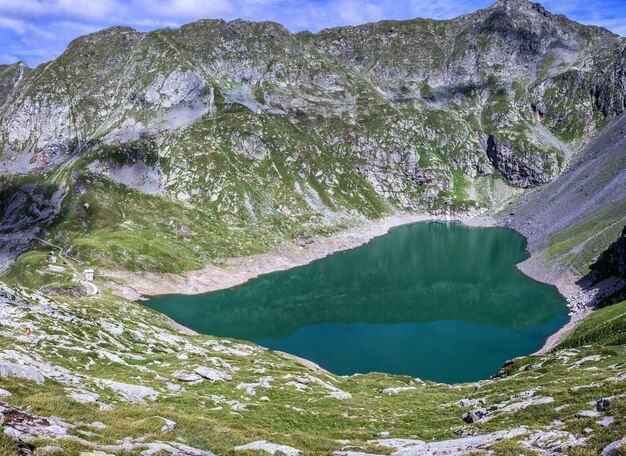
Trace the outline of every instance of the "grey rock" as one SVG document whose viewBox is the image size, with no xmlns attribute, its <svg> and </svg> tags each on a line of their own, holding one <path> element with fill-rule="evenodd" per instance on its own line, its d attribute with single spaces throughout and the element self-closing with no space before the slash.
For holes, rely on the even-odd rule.
<svg viewBox="0 0 626 456">
<path fill-rule="evenodd" d="M 397 450 L 414 447 L 425 443 L 424 441 L 415 439 L 397 438 L 385 438 L 373 441 L 367 442 L 378 445 L 391 448 L 395 448 Z"/>
<path fill-rule="evenodd" d="M 228 381 L 232 380 L 232 376 L 229 374 L 224 372 L 217 369 L 211 368 L 204 366 L 198 366 L 194 372 L 198 375 L 212 382 L 219 381 Z"/>
<path fill-rule="evenodd" d="M 584 410 L 578 412 L 573 415 L 577 418 L 592 418 L 600 416 L 600 412 L 593 410 Z"/>
<path fill-rule="evenodd" d="M 22 432 L 12 427 L 5 427 L 3 430 L 5 435 L 14 441 L 18 442 L 23 439 L 22 438 Z"/>
<path fill-rule="evenodd" d="M 70 391 L 70 397 L 76 401 L 85 404 L 90 403 L 101 402 L 101 396 L 96 393 L 84 391 L 82 392 Z"/>
<path fill-rule="evenodd" d="M 333 452 L 333 456 L 384 456 L 379 454 L 367 453 L 359 451 L 349 451 L 351 450 L 346 451 L 340 450 L 341 451 L 337 451 Z"/>
<path fill-rule="evenodd" d="M 536 432 L 522 441 L 521 440 L 522 445 L 549 453 L 562 453 L 571 448 L 582 445 L 587 441 L 588 437 L 578 438 L 569 432 L 558 430 L 552 430 L 550 431 L 540 431 Z"/>
<path fill-rule="evenodd" d="M 184 456 L 216 456 L 212 453 L 207 451 L 201 450 L 184 445 L 177 442 L 151 442 L 141 445 L 141 447 L 148 447 L 139 454 L 142 456 L 151 456 L 164 453 L 168 454 Z"/>
<path fill-rule="evenodd" d="M 486 450 L 499 441 L 511 439 L 519 437 L 528 433 L 528 430 L 524 428 L 516 428 L 506 431 L 498 431 L 493 433 L 435 442 L 425 442 L 417 440 L 404 439 L 378 440 L 371 441 L 367 443 L 390 447 L 395 449 L 391 456 L 417 456 L 430 455 L 447 456 L 467 454 Z"/>
<path fill-rule="evenodd" d="M 187 373 L 182 373 L 177 376 L 177 379 L 183 382 L 189 383 L 201 381 L 203 380 L 203 377 L 198 374 L 194 373 L 189 374 Z"/>
<path fill-rule="evenodd" d="M 617 455 L 619 450 L 624 446 L 626 445 L 626 437 L 625 437 L 620 440 L 616 441 L 615 441 L 605 447 L 602 451 L 601 455 L 604 456 L 613 456 Z"/>
<path fill-rule="evenodd" d="M 146 386 L 129 384 L 110 380 L 100 380 L 100 383 L 116 392 L 120 393 L 127 401 L 135 403 L 143 403 L 145 398 L 153 400 L 157 398 L 160 393 L 152 388 Z"/>
<path fill-rule="evenodd" d="M 483 408 L 473 410 L 466 412 L 463 416 L 463 421 L 469 424 L 478 422 L 486 418 L 488 414 L 487 410 Z"/>
<path fill-rule="evenodd" d="M 244 445 L 238 446 L 234 448 L 237 451 L 262 451 L 271 454 L 275 456 L 299 456 L 303 453 L 299 450 L 285 445 L 276 444 L 262 440 L 249 443 Z"/>
<path fill-rule="evenodd" d="M 174 431 L 176 427 L 176 422 L 172 420 L 164 418 L 160 418 L 164 421 L 164 424 L 160 431 L 163 433 L 170 433 Z"/>
<path fill-rule="evenodd" d="M 382 393 L 389 394 L 397 394 L 406 391 L 415 390 L 416 388 L 412 386 L 408 386 L 404 387 L 392 387 L 381 390 Z"/>
<path fill-rule="evenodd" d="M 11 378 L 21 378 L 33 381 L 39 384 L 44 383 L 45 379 L 40 371 L 31 366 L 25 366 L 1 360 L 0 361 L 0 376 Z"/>
<path fill-rule="evenodd" d="M 554 398 L 550 397 L 546 397 L 540 396 L 535 397 L 521 396 L 523 397 L 527 397 L 529 398 L 519 401 L 514 400 L 499 404 L 497 404 L 497 409 L 503 412 L 514 412 L 518 411 L 523 410 L 531 406 L 546 404 L 554 402 Z"/>
<path fill-rule="evenodd" d="M 478 404 L 484 404 L 484 399 L 473 399 L 463 398 L 457 402 L 457 406 L 458 405 L 462 407 L 469 407 L 474 406 Z"/>
<path fill-rule="evenodd" d="M 604 427 L 608 427 L 609 426 L 615 422 L 615 418 L 611 416 L 607 416 L 595 422 L 599 425 Z"/>
</svg>

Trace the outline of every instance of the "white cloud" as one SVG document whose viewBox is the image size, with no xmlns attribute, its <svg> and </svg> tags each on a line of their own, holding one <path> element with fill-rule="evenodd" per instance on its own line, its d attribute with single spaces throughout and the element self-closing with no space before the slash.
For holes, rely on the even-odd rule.
<svg viewBox="0 0 626 456">
<path fill-rule="evenodd" d="M 373 3 L 356 0 L 341 0 L 331 8 L 335 11 L 342 22 L 353 25 L 382 19 L 384 16 L 384 9 L 382 5 Z"/>
<path fill-rule="evenodd" d="M 145 6 L 152 9 L 153 12 L 161 17 L 193 18 L 206 17 L 213 17 L 229 13 L 233 10 L 232 6 L 227 0 L 167 0 L 165 1 L 148 1 Z"/>
<path fill-rule="evenodd" d="M 0 29 L 9 30 L 19 35 L 32 34 L 36 34 L 42 37 L 50 37 L 50 34 L 31 24 L 27 22 L 21 20 L 4 17 L 0 17 Z"/>
<path fill-rule="evenodd" d="M 184 18 L 191 19 L 201 17 L 227 14 L 234 9 L 228 0 L 131 0 L 127 1 L 117 0 L 36 0 L 0 0 L 0 15 L 36 19 L 47 18 L 78 19 L 89 20 L 100 22 L 113 20 L 124 22 L 143 19 L 168 18 Z"/>
<path fill-rule="evenodd" d="M 10 18 L 0 17 L 0 29 L 6 29 L 11 30 L 18 34 L 22 34 L 26 33 L 28 26 L 25 22 Z"/>
<path fill-rule="evenodd" d="M 0 64 L 11 64 L 16 62 L 20 60 L 15 56 L 10 54 L 4 53 L 0 53 Z"/>
<path fill-rule="evenodd" d="M 51 3 L 57 3 L 56 9 L 63 14 L 75 15 L 86 18 L 98 19 L 109 16 L 112 14 L 118 13 L 125 8 L 123 8 L 124 3 L 117 0 L 58 0 Z"/>
<path fill-rule="evenodd" d="M 32 18 L 43 17 L 54 17 L 62 15 L 67 17 L 100 18 L 108 16 L 114 11 L 118 11 L 123 4 L 117 0 L 100 0 L 96 1 L 88 0 L 22 0 L 18 1 L 12 0 L 0 0 L 0 14 Z"/>
<path fill-rule="evenodd" d="M 448 19 L 486 6 L 490 3 L 489 0 L 485 1 L 474 2 L 466 0 L 410 0 L 410 9 L 413 16 L 418 17 L 438 19 Z"/>
<path fill-rule="evenodd" d="M 585 23 L 589 25 L 595 25 L 603 27 L 608 29 L 621 36 L 626 37 L 626 19 L 605 19 L 589 20 L 581 19 L 581 22 Z"/>
</svg>

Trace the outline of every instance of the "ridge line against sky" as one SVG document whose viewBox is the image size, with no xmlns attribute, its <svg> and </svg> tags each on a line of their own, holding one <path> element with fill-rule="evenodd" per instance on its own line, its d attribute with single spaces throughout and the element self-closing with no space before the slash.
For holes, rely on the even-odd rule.
<svg viewBox="0 0 626 456">
<path fill-rule="evenodd" d="M 74 38 L 115 25 L 128 25 L 142 32 L 164 27 L 175 27 L 204 18 L 241 19 L 278 22 L 294 32 L 305 30 L 317 31 L 326 28 L 344 25 L 355 25 L 385 19 L 409 19 L 417 17 L 439 19 L 448 19 L 491 5 L 495 0 L 409 0 L 403 1 L 383 0 L 97 0 L 0 0 L 0 63 L 13 63 L 21 59 L 32 66 L 54 59 L 62 53 Z M 547 0 L 541 3 L 551 12 L 565 15 L 574 20 L 586 24 L 603 26 L 622 36 L 626 36 L 626 0 Z"/>
</svg>

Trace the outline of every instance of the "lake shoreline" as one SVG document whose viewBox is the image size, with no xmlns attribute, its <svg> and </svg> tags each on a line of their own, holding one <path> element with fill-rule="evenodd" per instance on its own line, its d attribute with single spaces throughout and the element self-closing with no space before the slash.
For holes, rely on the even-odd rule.
<svg viewBox="0 0 626 456">
<path fill-rule="evenodd" d="M 363 245 L 375 238 L 385 235 L 393 228 L 425 221 L 463 222 L 465 217 L 445 216 L 436 216 L 428 214 L 396 213 L 376 220 L 362 220 L 351 227 L 326 236 L 320 235 L 307 240 L 305 245 L 299 245 L 294 242 L 286 243 L 269 252 L 256 255 L 223 259 L 220 265 L 209 265 L 202 269 L 188 272 L 183 275 L 167 273 L 136 273 L 109 271 L 102 271 L 101 275 L 116 280 L 108 286 L 114 294 L 132 301 L 140 301 L 149 297 L 173 294 L 194 295 L 231 288 L 247 282 L 262 275 L 302 266 L 336 253 L 352 249 Z"/>
<path fill-rule="evenodd" d="M 280 246 L 275 250 L 262 254 L 245 257 L 224 259 L 221 266 L 213 265 L 181 275 L 165 273 L 152 273 L 136 274 L 124 272 L 103 271 L 103 275 L 115 280 L 108 285 L 114 294 L 132 301 L 142 301 L 148 296 L 157 296 L 175 294 L 193 295 L 228 289 L 245 283 L 262 275 L 302 266 L 336 253 L 352 249 L 366 244 L 375 238 L 386 234 L 394 228 L 419 222 L 432 221 L 458 222 L 471 227 L 508 227 L 499 220 L 489 215 L 472 215 L 438 216 L 426 214 L 396 213 L 376 220 L 363 220 L 349 228 L 327 236 L 316 236 L 309 240 L 304 246 L 291 243 Z M 560 277 L 558 281 L 551 281 L 541 266 L 541 260 L 529 252 L 530 257 L 525 261 L 517 265 L 521 272 L 535 280 L 555 286 L 567 302 L 569 309 L 574 298 L 581 295 L 581 289 L 571 277 Z M 545 353 L 553 348 L 574 328 L 576 324 L 592 311 L 584 306 L 580 311 L 570 312 L 568 322 L 546 340 L 544 344 L 535 354 Z M 193 330 L 184 326 L 167 317 L 177 329 L 190 334 L 198 334 Z"/>
</svg>

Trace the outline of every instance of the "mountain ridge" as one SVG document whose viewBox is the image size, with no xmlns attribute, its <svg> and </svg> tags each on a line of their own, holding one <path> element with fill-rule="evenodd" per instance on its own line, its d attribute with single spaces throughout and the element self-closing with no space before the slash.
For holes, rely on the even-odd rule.
<svg viewBox="0 0 626 456">
<path fill-rule="evenodd" d="M 239 18 L 228 20 L 221 18 L 203 18 L 173 27 L 165 27 L 143 32 L 126 25 L 116 25 L 104 28 L 76 38 L 69 43 L 68 48 L 75 41 L 85 37 L 115 30 L 130 32 L 144 35 L 159 30 L 174 30 L 194 24 L 201 23 L 213 23 L 226 24 L 237 23 L 266 24 L 273 27 L 277 26 L 292 35 L 316 35 L 342 29 L 355 29 L 381 24 L 390 25 L 420 21 L 445 22 L 456 21 L 467 16 L 471 16 L 481 11 L 493 9 L 498 6 L 529 6 L 541 14 L 567 20 L 584 27 L 595 28 L 614 36 L 625 38 L 603 26 L 591 24 L 584 24 L 570 19 L 564 14 L 553 13 L 543 7 L 541 3 L 528 0 L 496 0 L 492 5 L 445 19 L 439 19 L 424 17 L 416 17 L 404 19 L 384 19 L 352 25 L 341 25 L 321 29 L 317 31 L 306 30 L 293 31 L 275 21 L 258 21 Z M 30 69 L 50 63 L 50 61 L 41 63 L 35 67 L 31 67 L 23 60 L 8 64 L 0 64 L 0 67 L 24 64 Z"/>
</svg>

